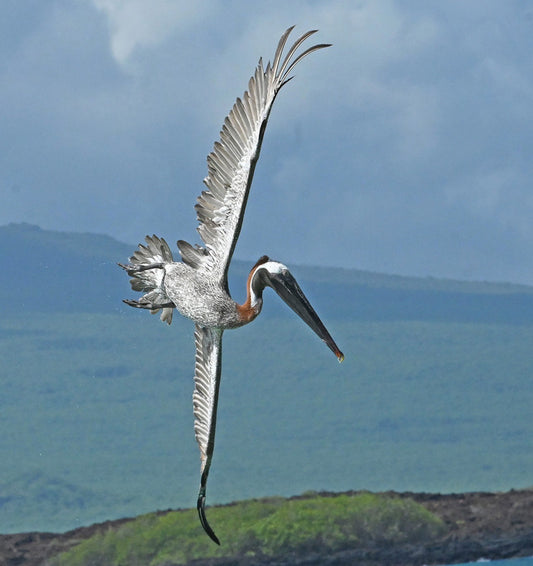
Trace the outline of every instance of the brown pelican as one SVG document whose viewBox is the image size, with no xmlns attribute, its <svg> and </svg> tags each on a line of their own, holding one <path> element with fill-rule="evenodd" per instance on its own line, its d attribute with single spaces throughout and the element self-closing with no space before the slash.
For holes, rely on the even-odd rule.
<svg viewBox="0 0 533 566">
<path fill-rule="evenodd" d="M 263 68 L 261 58 L 242 99 L 238 99 L 224 122 L 220 136 L 207 160 L 209 173 L 204 182 L 207 187 L 201 194 L 195 207 L 199 222 L 198 230 L 204 246 L 194 246 L 182 240 L 176 242 L 183 262 L 175 262 L 166 240 L 154 236 L 146 236 L 146 245 L 140 244 L 127 265 L 118 264 L 130 274 L 132 290 L 146 293 L 138 300 L 125 300 L 128 305 L 149 310 L 153 313 L 161 311 L 161 320 L 171 324 L 173 308 L 194 321 L 196 349 L 193 402 L 195 421 L 194 428 L 201 455 L 201 479 L 197 507 L 202 527 L 215 543 L 220 544 L 205 515 L 206 486 L 214 448 L 217 406 L 221 373 L 221 351 L 223 330 L 242 326 L 254 320 L 261 311 L 263 289 L 269 285 L 300 316 L 342 361 L 344 357 L 286 266 L 265 256 L 261 257 L 250 271 L 247 282 L 247 299 L 241 306 L 230 297 L 227 278 L 228 269 L 241 228 L 247 199 L 270 111 L 279 89 L 291 79 L 289 75 L 297 63 L 311 52 L 330 46 L 325 44 L 315 45 L 295 56 L 299 46 L 317 30 L 304 33 L 294 44 L 282 61 L 282 54 L 292 26 L 281 37 L 272 63 Z"/>
</svg>

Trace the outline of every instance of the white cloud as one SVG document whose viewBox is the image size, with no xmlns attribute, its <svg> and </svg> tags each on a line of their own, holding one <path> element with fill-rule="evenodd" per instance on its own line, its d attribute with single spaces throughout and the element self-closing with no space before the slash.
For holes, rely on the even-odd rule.
<svg viewBox="0 0 533 566">
<path fill-rule="evenodd" d="M 111 50 L 118 63 L 125 64 L 135 51 L 140 48 L 152 48 L 162 43 L 171 35 L 185 29 L 202 17 L 209 7 L 209 2 L 192 2 L 184 0 L 123 0 L 92 0 L 96 8 L 106 16 L 110 32 Z"/>
</svg>

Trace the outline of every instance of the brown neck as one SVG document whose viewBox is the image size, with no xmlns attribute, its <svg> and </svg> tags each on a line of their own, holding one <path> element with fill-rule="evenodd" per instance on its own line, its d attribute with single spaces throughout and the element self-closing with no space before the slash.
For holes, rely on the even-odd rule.
<svg viewBox="0 0 533 566">
<path fill-rule="evenodd" d="M 237 309 L 240 318 L 244 324 L 248 323 L 255 319 L 259 313 L 261 309 L 261 301 L 254 306 L 252 306 L 250 298 L 247 298 L 246 302 L 241 305 L 237 304 Z"/>
<path fill-rule="evenodd" d="M 249 275 L 247 281 L 247 294 L 246 301 L 241 305 L 237 304 L 237 310 L 241 319 L 244 324 L 248 323 L 255 319 L 260 312 L 262 307 L 262 297 L 255 294 L 252 289 L 252 278 L 255 271 L 255 265 Z"/>
</svg>

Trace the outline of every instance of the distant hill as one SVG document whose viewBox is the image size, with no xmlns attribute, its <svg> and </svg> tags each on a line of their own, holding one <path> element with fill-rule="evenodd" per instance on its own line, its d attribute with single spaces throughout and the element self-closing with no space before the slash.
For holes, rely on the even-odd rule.
<svg viewBox="0 0 533 566">
<path fill-rule="evenodd" d="M 29 224 L 11 224 L 0 227 L 0 255 L 3 267 L 0 273 L 0 285 L 9 291 L 8 300 L 3 302 L 2 311 L 15 313 L 21 310 L 39 311 L 112 312 L 122 308 L 121 299 L 134 295 L 129 288 L 128 279 L 115 264 L 126 261 L 135 249 L 135 245 L 122 243 L 108 236 L 88 233 L 69 233 L 45 230 Z M 533 287 L 510 284 L 445 280 L 432 278 L 401 277 L 349 269 L 300 266 L 290 266 L 308 294 L 316 299 L 322 313 L 328 317 L 355 320 L 422 320 L 527 323 L 533 322 Z M 253 261 L 245 262 L 233 261 L 230 273 L 230 285 L 239 301 L 244 293 L 243 282 Z M 275 301 L 265 307 L 266 314 L 286 315 L 288 310 L 280 303 Z"/>
<path fill-rule="evenodd" d="M 3 289 L 9 289 L 9 300 L 0 307 L 8 312 L 33 311 L 55 311 L 104 312 L 116 309 L 128 286 L 116 263 L 127 258 L 132 248 L 107 236 L 83 233 L 70 233 L 50 231 L 28 224 L 11 224 L 0 228 L 0 255 L 3 267 L 0 273 L 0 283 Z"/>
</svg>

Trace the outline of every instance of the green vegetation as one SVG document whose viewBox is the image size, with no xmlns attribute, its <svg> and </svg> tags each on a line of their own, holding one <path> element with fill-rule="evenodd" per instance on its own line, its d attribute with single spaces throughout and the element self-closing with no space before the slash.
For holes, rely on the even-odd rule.
<svg viewBox="0 0 533 566">
<path fill-rule="evenodd" d="M 420 505 L 409 499 L 400 499 L 367 493 L 352 496 L 344 495 L 333 497 L 314 496 L 307 498 L 287 500 L 280 498 L 244 501 L 233 505 L 209 509 L 210 519 L 222 541 L 222 547 L 215 546 L 196 523 L 196 509 L 159 515 L 153 513 L 139 517 L 115 530 L 96 535 L 57 557 L 51 562 L 52 566 L 90 566 L 103 564 L 117 566 L 157 566 L 167 564 L 184 564 L 195 559 L 216 557 L 263 556 L 273 557 L 314 552 L 326 553 L 376 544 L 390 544 L 428 542 L 443 534 L 446 530 L 443 522 Z"/>
</svg>

